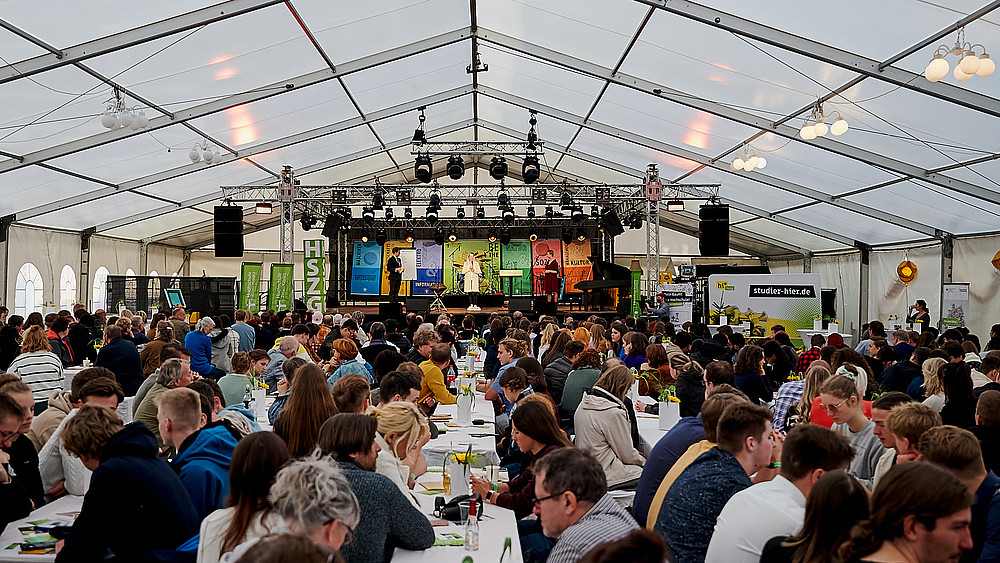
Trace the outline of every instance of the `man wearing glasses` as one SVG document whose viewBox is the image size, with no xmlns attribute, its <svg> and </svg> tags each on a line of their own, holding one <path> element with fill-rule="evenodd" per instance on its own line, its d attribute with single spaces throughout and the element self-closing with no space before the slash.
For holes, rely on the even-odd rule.
<svg viewBox="0 0 1000 563">
<path fill-rule="evenodd" d="M 33 504 L 26 490 L 17 477 L 10 469 L 9 458 L 6 451 L 20 435 L 19 431 L 26 414 L 25 409 L 13 398 L 8 394 L 0 393 L 0 530 L 11 522 L 27 516 L 33 509 Z"/>
<path fill-rule="evenodd" d="M 599 462 L 590 454 L 574 447 L 563 447 L 536 461 L 534 470 L 536 477 L 535 487 L 534 512 L 541 520 L 544 536 L 557 540 L 546 560 L 550 563 L 564 563 L 575 562 L 600 544 L 622 538 L 638 527 L 634 518 L 608 494 L 605 474 Z M 525 552 L 525 562 L 536 560 L 542 554 Z"/>
</svg>

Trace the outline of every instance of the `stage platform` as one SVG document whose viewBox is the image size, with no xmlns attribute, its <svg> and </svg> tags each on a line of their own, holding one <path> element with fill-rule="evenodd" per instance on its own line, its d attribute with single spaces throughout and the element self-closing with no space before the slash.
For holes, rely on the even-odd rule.
<svg viewBox="0 0 1000 563">
<path fill-rule="evenodd" d="M 467 311 L 466 306 L 446 307 L 445 311 L 430 312 L 428 317 L 428 311 L 426 307 L 422 307 L 412 310 L 426 318 L 434 319 L 442 312 L 446 312 L 455 317 L 461 317 L 467 314 L 473 314 L 476 318 L 477 323 L 482 324 L 493 313 L 505 315 L 514 313 L 506 306 L 482 306 L 480 311 Z M 614 310 L 583 310 L 579 304 L 573 304 L 559 303 L 557 307 L 556 316 L 561 322 L 567 314 L 578 320 L 594 315 L 604 318 L 610 323 L 614 317 L 625 317 Z M 355 311 L 360 311 L 364 313 L 366 323 L 374 320 L 385 321 L 381 317 L 378 303 L 344 303 L 338 309 L 340 313 L 345 314 Z M 520 311 L 532 320 L 537 320 L 539 313 L 531 309 L 515 309 Z M 404 305 L 403 310 L 404 316 L 409 312 Z"/>
</svg>

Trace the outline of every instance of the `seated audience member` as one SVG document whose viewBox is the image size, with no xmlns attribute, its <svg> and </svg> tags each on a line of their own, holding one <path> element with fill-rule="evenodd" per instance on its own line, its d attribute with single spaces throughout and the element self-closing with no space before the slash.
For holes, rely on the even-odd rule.
<svg viewBox="0 0 1000 563">
<path fill-rule="evenodd" d="M 770 383 L 764 373 L 765 360 L 763 351 L 760 347 L 752 345 L 742 348 L 737 356 L 734 367 L 735 379 L 735 386 L 746 394 L 754 404 L 769 403 L 773 398 Z"/>
<path fill-rule="evenodd" d="M 654 532 L 643 529 L 638 529 L 618 540 L 604 543 L 593 549 L 580 559 L 580 563 L 615 563 L 623 561 L 628 561 L 634 563 L 661 563 L 666 560 L 667 547 L 662 537 Z"/>
<path fill-rule="evenodd" d="M 34 508 L 34 504 L 23 483 L 17 469 L 12 470 L 10 459 L 5 455 L 0 458 L 0 528 L 4 527 L 11 522 L 28 516 Z M 0 392 L 0 451 L 8 453 L 14 442 L 20 437 L 19 430 L 27 416 L 24 408 L 10 395 Z"/>
<path fill-rule="evenodd" d="M 377 355 L 372 363 L 373 374 L 381 387 L 381 381 L 389 372 L 396 371 L 401 363 L 407 362 L 405 356 L 394 350 L 384 350 Z"/>
<path fill-rule="evenodd" d="M 230 359 L 231 372 L 216 381 L 223 393 L 222 401 L 224 406 L 236 404 L 242 404 L 247 393 L 247 389 L 252 387 L 250 378 L 248 374 L 251 367 L 251 359 L 249 354 L 245 352 L 238 352 Z M 259 350 L 259 354 L 265 354 L 264 350 Z"/>
<path fill-rule="evenodd" d="M 412 347 L 406 357 L 408 361 L 419 364 L 429 359 L 431 355 L 431 351 L 434 346 L 440 342 L 440 335 L 431 328 L 430 330 L 416 331 L 413 336 Z M 449 356 L 450 354 L 450 346 L 449 348 Z"/>
<path fill-rule="evenodd" d="M 396 345 L 386 339 L 386 326 L 380 322 L 372 322 L 370 329 L 370 340 L 362 346 L 360 353 L 364 360 L 369 364 L 374 366 L 376 359 L 380 353 L 386 350 L 390 350 L 398 353 L 399 349 Z"/>
<path fill-rule="evenodd" d="M 194 376 L 187 362 L 173 358 L 163 363 L 159 369 L 156 382 L 146 394 L 141 403 L 135 412 L 134 420 L 145 424 L 157 438 L 161 448 L 167 454 L 169 445 L 159 435 L 156 398 L 169 390 L 185 387 L 193 382 Z"/>
<path fill-rule="evenodd" d="M 794 349 L 787 343 L 788 349 L 786 353 L 786 345 L 776 340 L 764 341 L 762 345 L 763 355 L 765 360 L 764 369 L 764 380 L 771 386 L 779 386 L 788 381 L 790 375 L 794 375 L 797 359 L 794 355 Z"/>
<path fill-rule="evenodd" d="M 451 362 L 451 353 L 450 346 L 446 343 L 436 343 L 432 346 L 429 359 L 422 361 L 419 366 L 424 375 L 421 385 L 421 389 L 418 402 L 426 414 L 432 411 L 428 404 L 455 404 L 458 398 L 447 389 L 443 370 L 448 368 Z M 414 337 L 418 342 L 422 339 Z"/>
<path fill-rule="evenodd" d="M 494 483 L 485 478 L 472 477 L 472 492 L 480 494 L 485 501 L 514 511 L 515 518 L 521 519 L 532 513 L 536 476 L 533 469 L 539 460 L 563 447 L 569 447 L 573 445 L 559 427 L 553 413 L 542 401 L 522 401 L 511 417 L 512 439 L 519 449 L 526 456 L 521 465 L 521 472 L 513 479 L 506 483 Z M 535 531 L 540 533 L 541 529 Z"/>
<path fill-rule="evenodd" d="M 569 374 L 573 369 L 573 365 L 578 356 L 587 347 L 582 343 L 573 339 L 566 332 L 555 332 L 552 338 L 552 343 L 547 348 L 547 352 L 551 352 L 551 357 L 547 354 L 542 357 L 543 372 L 545 376 L 547 387 L 555 400 L 561 401 L 566 380 Z M 553 323 L 548 326 L 555 326 Z"/>
<path fill-rule="evenodd" d="M 237 441 L 225 427 L 203 428 L 207 422 L 203 413 L 200 395 L 196 391 L 181 388 L 168 390 L 157 398 L 159 428 L 163 441 L 177 452 L 170 465 L 179 475 L 199 516 L 203 518 L 216 509 L 224 507 L 229 488 L 229 466 Z"/>
<path fill-rule="evenodd" d="M 806 499 L 803 524 L 797 533 L 788 537 L 778 536 L 770 539 L 765 545 L 759 560 L 762 563 L 798 563 L 838 561 L 837 550 L 847 540 L 854 525 L 869 517 L 868 492 L 857 480 L 841 470 L 825 472 L 813 485 Z"/>
<path fill-rule="evenodd" d="M 800 425 L 789 431 L 782 446 L 779 474 L 772 480 L 756 484 L 733 495 L 719 514 L 705 559 L 709 563 L 758 562 L 767 540 L 775 536 L 788 536 L 799 530 L 803 524 L 808 495 L 818 480 L 826 472 L 845 469 L 855 453 L 845 437 L 825 428 L 814 425 Z"/>
<path fill-rule="evenodd" d="M 53 322 L 46 333 L 46 337 L 49 341 L 52 350 L 61 360 L 64 368 L 79 364 L 80 362 L 75 360 L 72 347 L 68 339 L 70 323 L 70 317 L 66 316 L 58 316 Z"/>
<path fill-rule="evenodd" d="M 46 400 L 52 392 L 62 390 L 64 378 L 62 361 L 52 350 L 44 328 L 40 326 L 33 326 L 22 333 L 23 340 L 19 353 L 10 364 L 5 372 L 15 375 L 29 387 L 33 395 L 35 403 L 44 406 Z M 35 413 L 41 413 L 39 408 Z"/>
<path fill-rule="evenodd" d="M 813 361 L 820 360 L 822 356 L 821 351 L 826 342 L 825 337 L 821 334 L 813 334 L 810 339 L 810 344 L 811 348 L 800 354 L 796 363 L 795 368 L 796 373 L 801 374 L 805 374 L 808 370 L 810 365 Z"/>
<path fill-rule="evenodd" d="M 391 371 L 384 375 L 381 380 L 378 388 L 379 398 L 379 403 L 378 408 L 382 408 L 391 402 L 404 401 L 416 404 L 418 398 L 420 393 L 420 381 L 416 378 L 407 373 L 400 371 Z"/>
<path fill-rule="evenodd" d="M 920 438 L 927 430 L 937 426 L 941 426 L 941 418 L 939 414 L 929 407 L 921 403 L 906 403 L 893 408 L 886 419 L 886 427 L 892 434 L 897 452 L 897 461 L 913 461 L 921 459 L 921 453 L 918 446 Z"/>
<path fill-rule="evenodd" d="M 695 416 L 699 413 L 706 396 L 710 394 L 709 388 L 725 383 L 729 385 L 733 384 L 733 376 L 732 365 L 728 362 L 712 362 L 706 367 L 682 353 L 670 354 L 670 367 L 678 371 L 675 384 L 676 394 L 680 402 L 680 413 L 682 417 Z"/>
<path fill-rule="evenodd" d="M 805 374 L 802 383 L 804 383 L 799 400 L 795 404 L 786 407 L 781 396 L 783 388 L 787 392 L 794 393 L 796 389 L 788 387 L 798 382 L 793 381 L 785 384 L 779 390 L 779 395 L 776 399 L 775 410 L 775 419 L 779 408 L 785 408 L 785 413 L 783 420 L 782 431 L 786 433 L 797 424 L 808 423 L 814 423 L 829 428 L 834 422 L 817 407 L 813 409 L 814 402 L 818 401 L 822 385 L 832 374 L 827 363 L 823 360 L 814 360 Z M 813 418 L 820 415 L 826 418 L 826 424 Z"/>
<path fill-rule="evenodd" d="M 229 472 L 230 489 L 228 503 L 229 507 L 212 512 L 201 523 L 198 551 L 198 563 L 217 563 L 224 554 L 233 550 L 239 545 L 252 538 L 265 536 L 273 531 L 278 531 L 282 526 L 272 509 L 268 494 L 278 472 L 291 458 L 286 445 L 278 436 L 271 432 L 258 432 L 243 438 L 233 451 Z"/>
<path fill-rule="evenodd" d="M 127 397 L 136 395 L 139 388 L 145 378 L 142 371 L 142 365 L 137 348 L 132 342 L 123 338 L 121 329 L 116 326 L 109 326 L 104 332 L 104 344 L 98 352 L 94 366 L 104 367 L 115 373 L 116 379 L 123 389 Z"/>
<path fill-rule="evenodd" d="M 592 388 L 600 376 L 602 361 L 600 354 L 595 349 L 584 349 L 574 359 L 572 369 L 566 377 L 561 393 L 559 408 L 561 418 L 570 422 L 569 426 L 572 427 L 572 420 L 584 394 L 584 390 Z"/>
<path fill-rule="evenodd" d="M 903 561 L 907 562 L 958 561 L 963 551 L 974 547 L 969 533 L 971 497 L 966 486 L 946 470 L 929 463 L 918 462 L 899 464 L 892 468 L 880 482 L 871 499 L 872 516 L 856 524 L 849 538 L 838 551 L 838 561 Z"/>
<path fill-rule="evenodd" d="M 832 430 L 849 438 L 856 453 L 847 471 L 867 487 L 871 487 L 877 463 L 882 454 L 881 442 L 874 433 L 875 424 L 865 415 L 861 401 L 862 394 L 849 375 L 840 375 L 844 371 L 839 369 L 837 373 L 826 380 L 820 390 L 821 409 L 834 420 Z"/>
<path fill-rule="evenodd" d="M 963 362 L 953 362 L 941 368 L 939 375 L 945 396 L 945 403 L 940 412 L 943 423 L 961 428 L 968 428 L 975 425 L 975 419 L 976 399 L 973 391 L 970 367 Z"/>
<path fill-rule="evenodd" d="M 996 390 L 1000 391 L 1000 352 L 995 353 L 989 353 L 985 355 L 978 369 L 978 370 L 988 381 L 988 383 L 981 384 L 974 387 L 974 393 L 977 398 L 985 391 L 990 390 Z"/>
<path fill-rule="evenodd" d="M 360 374 L 346 374 L 335 382 L 331 392 L 338 412 L 362 414 L 371 406 L 371 388 L 368 380 Z"/>
<path fill-rule="evenodd" d="M 243 554 L 235 563 L 282 563 L 286 561 L 294 561 L 298 563 L 330 563 L 330 561 L 339 561 L 343 559 L 336 559 L 330 552 L 307 538 L 286 533 L 280 533 L 263 537 L 252 544 L 248 544 Z"/>
<path fill-rule="evenodd" d="M 877 463 L 873 479 L 872 488 L 876 487 L 881 478 L 897 461 L 898 452 L 894 435 L 887 427 L 887 421 L 890 411 L 900 405 L 912 402 L 912 398 L 904 392 L 890 391 L 878 397 L 872 404 L 872 415 L 871 419 L 874 424 L 873 432 L 881 443 L 884 450 Z"/>
<path fill-rule="evenodd" d="M 78 392 L 79 400 L 51 435 L 39 454 L 39 469 L 43 488 L 51 498 L 67 494 L 84 496 L 89 488 L 92 472 L 83 465 L 79 458 L 71 455 L 64 447 L 61 436 L 66 423 L 76 414 L 83 405 L 103 406 L 114 410 L 124 398 L 123 392 L 118 384 L 112 379 L 104 377 L 91 378 Z M 89 370 L 107 371 L 102 368 L 89 368 Z"/>
<path fill-rule="evenodd" d="M 268 410 L 268 419 L 270 424 L 274 426 L 276 420 L 283 408 L 290 394 L 291 389 L 294 383 L 294 376 L 297 370 L 310 362 L 301 358 L 294 357 L 282 362 L 280 371 L 282 377 L 277 380 L 276 387 L 278 394 L 274 399 L 271 406 Z"/>
<path fill-rule="evenodd" d="M 36 508 L 40 507 L 46 503 L 39 467 L 39 457 L 27 435 L 32 425 L 35 404 L 31 388 L 11 374 L 0 375 L 0 393 L 6 394 L 24 409 L 24 417 L 20 422 L 16 433 L 11 439 L 11 445 L 2 449 L 11 474 L 16 476 L 19 483 L 27 492 Z"/>
<path fill-rule="evenodd" d="M 578 447 L 591 452 L 604 468 L 607 483 L 610 488 L 634 488 L 638 482 L 646 458 L 635 448 L 632 438 L 631 423 L 627 406 L 627 395 L 636 377 L 627 367 L 619 365 L 605 370 L 589 392 L 585 393 L 574 415 L 575 442 Z"/>
<path fill-rule="evenodd" d="M 543 534 L 533 534 L 521 538 L 526 561 L 546 560 L 546 551 L 548 563 L 568 563 L 577 561 L 601 544 L 621 539 L 637 528 L 634 518 L 608 494 L 604 472 L 600 464 L 592 455 L 574 447 L 562 447 L 537 460 L 534 466 L 534 511 L 541 523 Z"/>
<path fill-rule="evenodd" d="M 203 316 L 197 322 L 194 329 L 186 334 L 184 338 L 184 345 L 191 353 L 191 369 L 203 377 L 218 379 L 227 374 L 224 370 L 212 364 L 212 340 L 209 334 L 215 327 L 216 323 L 211 317 Z"/>
<path fill-rule="evenodd" d="M 299 357 L 308 362 L 312 362 L 307 353 L 299 355 L 298 351 L 301 345 L 297 339 L 291 336 L 281 338 L 276 348 L 267 351 L 270 361 L 262 375 L 265 383 L 269 388 L 276 389 L 278 380 L 282 374 L 281 366 L 287 360 L 294 357 Z"/>
<path fill-rule="evenodd" d="M 989 390 L 982 393 L 979 397 L 977 404 L 975 418 L 977 424 L 969 429 L 977 438 L 980 442 L 984 463 L 987 470 L 1000 474 L 1000 391 Z"/>
<path fill-rule="evenodd" d="M 972 518 L 970 528 L 973 546 L 963 554 L 961 561 L 1000 561 L 1000 498 L 997 494 L 1000 489 L 1000 477 L 985 468 L 979 443 L 971 432 L 951 426 L 940 426 L 928 430 L 920 437 L 919 448 L 925 461 L 944 467 L 964 484 L 975 500 L 971 508 Z"/>
<path fill-rule="evenodd" d="M 429 437 L 428 422 L 413 402 L 398 399 L 368 410 L 368 414 L 377 419 L 377 431 L 375 440 L 380 449 L 377 459 L 376 472 L 389 478 L 411 503 L 415 507 L 419 508 L 419 504 L 412 490 L 416 476 L 426 472 L 426 462 L 419 450 Z"/>
<path fill-rule="evenodd" d="M 723 413 L 719 421 L 717 432 L 718 445 L 696 459 L 677 479 L 667 492 L 658 516 L 655 529 L 665 537 L 677 563 L 703 562 L 716 520 L 724 505 L 734 494 L 751 486 L 750 475 L 759 472 L 758 478 L 764 480 L 773 477 L 775 471 L 767 469 L 780 460 L 780 437 L 771 428 L 772 413 L 766 408 L 758 405 L 743 403 L 729 406 Z"/>
<path fill-rule="evenodd" d="M 59 562 L 94 561 L 105 560 L 109 550 L 113 561 L 139 561 L 148 559 L 143 555 L 149 551 L 174 549 L 198 532 L 199 518 L 180 479 L 164 460 L 158 458 L 156 439 L 145 425 L 136 422 L 123 427 L 115 412 L 105 407 L 86 405 L 63 427 L 62 438 L 66 450 L 79 457 L 85 466 L 94 473 L 80 512 L 64 545 L 55 558 Z M 115 533 L 109 533 L 109 527 L 113 523 Z"/>
<path fill-rule="evenodd" d="M 47 443 L 54 432 L 71 410 L 78 407 L 81 399 L 79 392 L 87 382 L 98 377 L 105 377 L 115 381 L 115 374 L 105 368 L 92 367 L 81 370 L 72 379 L 70 392 L 55 391 L 49 396 L 47 409 L 33 419 L 31 426 L 31 430 L 27 435 L 39 453 L 43 446 Z"/>
<path fill-rule="evenodd" d="M 338 412 L 322 369 L 314 364 L 308 364 L 296 370 L 294 384 L 284 407 L 275 421 L 274 431 L 285 440 L 293 457 L 300 457 L 308 455 L 314 450 L 321 426 L 329 418 Z"/>
<path fill-rule="evenodd" d="M 353 340 L 342 338 L 332 342 L 333 357 L 331 362 L 337 366 L 328 379 L 328 384 L 332 387 L 337 380 L 346 375 L 351 374 L 355 374 L 363 376 L 370 384 L 375 381 L 370 370 L 364 361 L 363 357 L 359 356 L 357 346 Z"/>
<path fill-rule="evenodd" d="M 190 364 L 190 355 L 186 348 L 175 342 L 164 345 L 160 350 L 160 366 L 169 359 L 176 358 L 186 363 Z M 145 378 L 132 400 L 131 407 L 133 418 L 140 405 L 148 392 L 158 380 L 159 374 L 159 367 L 157 370 Z"/>
<path fill-rule="evenodd" d="M 322 453 L 336 460 L 359 503 L 361 517 L 354 531 L 354 540 L 342 548 L 345 559 L 354 562 L 379 562 L 389 560 L 396 547 L 413 550 L 427 549 L 434 544 L 434 533 L 429 521 L 388 478 L 375 472 L 379 447 L 375 440 L 377 421 L 371 417 L 352 413 L 340 413 L 327 420 L 321 428 L 317 444 Z"/>
<path fill-rule="evenodd" d="M 159 322 L 156 328 L 156 338 L 145 345 L 140 353 L 143 374 L 147 376 L 153 373 L 160 366 L 160 352 L 165 345 L 175 341 L 173 335 L 173 329 L 169 322 L 164 320 Z"/>
<path fill-rule="evenodd" d="M 923 381 L 921 385 L 922 394 L 924 398 L 923 403 L 933 408 L 936 412 L 940 413 L 946 401 L 941 378 L 941 369 L 949 363 L 945 359 L 936 357 L 925 360 L 921 366 Z"/>
</svg>

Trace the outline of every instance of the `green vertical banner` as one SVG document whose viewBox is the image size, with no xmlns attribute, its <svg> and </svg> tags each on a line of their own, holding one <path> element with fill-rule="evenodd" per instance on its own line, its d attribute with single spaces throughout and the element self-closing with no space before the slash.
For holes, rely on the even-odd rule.
<svg viewBox="0 0 1000 563">
<path fill-rule="evenodd" d="M 642 270 L 633 270 L 631 273 L 631 316 L 638 318 L 641 312 L 641 282 Z"/>
<path fill-rule="evenodd" d="M 322 311 L 324 300 L 324 268 L 325 264 L 324 255 L 324 239 L 303 240 L 304 250 L 304 301 L 307 309 L 314 311 Z"/>
<path fill-rule="evenodd" d="M 238 304 L 238 308 L 254 313 L 258 313 L 260 309 L 260 291 L 262 267 L 262 263 L 258 262 L 243 262 L 241 266 L 241 277 L 240 292 Z"/>
<path fill-rule="evenodd" d="M 508 244 L 501 246 L 501 269 L 513 270 L 518 269 L 522 271 L 522 276 L 513 278 L 511 282 L 506 279 L 501 279 L 499 289 L 506 293 L 509 284 L 511 284 L 512 295 L 531 295 L 531 246 L 529 241 L 513 241 Z"/>
<path fill-rule="evenodd" d="M 291 264 L 285 264 L 273 263 L 271 266 L 268 296 L 268 309 L 275 311 L 291 310 L 293 302 L 293 280 L 294 266 Z"/>
</svg>

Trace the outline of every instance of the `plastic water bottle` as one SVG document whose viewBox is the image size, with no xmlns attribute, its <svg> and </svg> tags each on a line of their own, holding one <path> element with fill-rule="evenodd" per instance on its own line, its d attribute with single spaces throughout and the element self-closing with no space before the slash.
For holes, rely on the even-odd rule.
<svg viewBox="0 0 1000 563">
<path fill-rule="evenodd" d="M 466 551 L 477 551 L 479 548 L 479 525 L 477 513 L 477 507 L 475 499 L 470 498 L 469 514 L 466 523 L 464 545 Z"/>
</svg>

